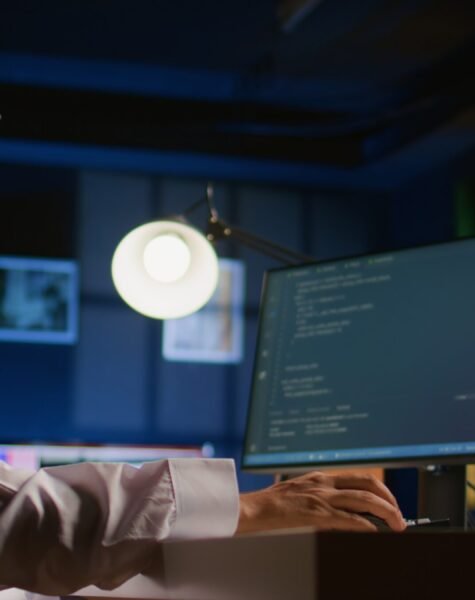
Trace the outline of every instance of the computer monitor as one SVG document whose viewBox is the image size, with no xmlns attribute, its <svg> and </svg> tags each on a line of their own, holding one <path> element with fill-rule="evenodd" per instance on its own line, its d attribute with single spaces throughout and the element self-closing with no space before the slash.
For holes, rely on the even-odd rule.
<svg viewBox="0 0 475 600">
<path fill-rule="evenodd" d="M 0 459 L 13 467 L 36 470 L 43 467 L 48 467 L 85 462 L 117 462 L 126 463 L 138 467 L 145 463 L 166 458 L 208 458 L 213 456 L 214 452 L 212 445 L 208 443 L 201 446 L 132 445 L 84 444 L 24 443 L 22 444 L 0 444 Z"/>
<path fill-rule="evenodd" d="M 7 256 L 0 256 L 0 341 L 60 344 L 72 344 L 77 340 L 78 320 L 78 282 L 77 263 L 72 260 L 46 259 Z"/>
<path fill-rule="evenodd" d="M 245 470 L 288 473 L 322 467 L 375 465 L 386 466 L 462 463 L 474 462 L 475 451 L 475 238 L 453 242 L 347 258 L 274 270 L 266 274 L 263 292 L 250 405 L 242 464 Z"/>
</svg>

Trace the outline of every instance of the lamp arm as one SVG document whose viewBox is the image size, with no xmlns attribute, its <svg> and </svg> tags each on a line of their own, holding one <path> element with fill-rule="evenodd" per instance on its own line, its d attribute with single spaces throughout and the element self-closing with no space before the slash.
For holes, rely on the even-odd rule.
<svg viewBox="0 0 475 600">
<path fill-rule="evenodd" d="M 214 189 L 212 184 L 208 182 L 205 196 L 195 202 L 183 211 L 183 212 L 180 216 L 185 218 L 194 211 L 201 206 L 205 204 L 207 205 L 208 213 L 208 218 L 210 219 L 214 216 L 216 216 L 216 212 L 212 204 L 214 193 Z"/>
<path fill-rule="evenodd" d="M 285 264 L 291 265 L 314 262 L 315 258 L 295 251 L 277 244 L 238 227 L 229 225 L 220 219 L 216 210 L 213 205 L 214 191 L 213 185 L 210 181 L 207 185 L 205 197 L 198 200 L 185 210 L 180 217 L 185 219 L 191 213 L 204 204 L 207 204 L 208 216 L 206 235 L 207 239 L 212 242 L 222 239 L 231 238 L 249 247 L 254 250 L 270 257 Z"/>
<path fill-rule="evenodd" d="M 219 219 L 213 214 L 208 221 L 207 234 L 207 239 L 212 242 L 221 239 L 234 239 L 256 251 L 289 265 L 314 262 L 315 258 L 295 251 L 279 245 L 259 236 L 254 235 L 243 229 L 230 225 Z"/>
</svg>

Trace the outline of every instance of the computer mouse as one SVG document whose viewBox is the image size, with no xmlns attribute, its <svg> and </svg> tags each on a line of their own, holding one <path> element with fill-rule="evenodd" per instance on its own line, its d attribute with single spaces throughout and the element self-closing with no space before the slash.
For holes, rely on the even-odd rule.
<svg viewBox="0 0 475 600">
<path fill-rule="evenodd" d="M 433 520 L 426 518 L 419 518 L 417 519 L 405 519 L 406 527 L 406 531 L 412 531 L 416 529 L 435 528 L 433 527 L 448 528 L 450 525 L 450 518 Z M 375 525 L 379 531 L 395 531 L 381 518 L 376 516 L 371 513 L 362 513 L 360 515 Z"/>
<path fill-rule="evenodd" d="M 364 518 L 373 524 L 377 527 L 378 531 L 393 531 L 389 525 L 387 524 L 385 520 L 371 513 L 362 513 L 358 516 L 360 516 Z"/>
</svg>

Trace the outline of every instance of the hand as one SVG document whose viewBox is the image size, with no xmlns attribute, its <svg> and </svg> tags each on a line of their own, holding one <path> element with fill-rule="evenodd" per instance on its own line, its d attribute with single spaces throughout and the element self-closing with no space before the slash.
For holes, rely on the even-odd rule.
<svg viewBox="0 0 475 600">
<path fill-rule="evenodd" d="M 299 477 L 278 483 L 265 489 L 240 496 L 240 514 L 237 533 L 255 532 L 264 530 L 312 526 L 320 530 L 377 531 L 376 526 L 358 513 L 370 513 L 384 520 L 394 531 L 403 531 L 406 526 L 395 499 L 386 486 L 373 476 L 353 474 L 331 475 L 320 472 L 312 472 Z"/>
</svg>

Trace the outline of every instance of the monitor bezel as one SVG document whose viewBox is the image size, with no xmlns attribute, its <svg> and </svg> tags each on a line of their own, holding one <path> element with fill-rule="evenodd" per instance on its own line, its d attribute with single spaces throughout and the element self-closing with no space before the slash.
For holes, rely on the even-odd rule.
<svg viewBox="0 0 475 600">
<path fill-rule="evenodd" d="M 269 278 L 273 273 L 342 262 L 355 259 L 374 257 L 439 246 L 461 244 L 475 240 L 475 235 L 461 238 L 431 242 L 391 249 L 347 255 L 294 265 L 289 265 L 272 268 L 265 271 L 261 289 L 258 318 L 258 324 L 247 412 L 244 438 L 241 455 L 240 466 L 242 472 L 264 474 L 295 474 L 304 473 L 314 470 L 335 470 L 339 469 L 376 467 L 389 468 L 425 467 L 432 465 L 446 465 L 469 464 L 475 462 L 475 453 L 434 455 L 423 455 L 412 458 L 408 457 L 393 457 L 377 459 L 362 459 L 325 462 L 291 463 L 276 463 L 260 465 L 245 465 L 245 458 L 249 435 L 252 406 L 252 396 L 254 388 L 257 365 L 257 350 L 261 340 L 264 302 L 268 287 Z"/>
</svg>

